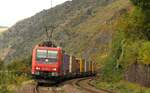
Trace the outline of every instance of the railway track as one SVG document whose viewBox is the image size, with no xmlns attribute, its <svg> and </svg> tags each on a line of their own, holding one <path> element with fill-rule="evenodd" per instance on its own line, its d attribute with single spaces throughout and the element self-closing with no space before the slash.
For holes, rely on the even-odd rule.
<svg viewBox="0 0 150 93">
<path fill-rule="evenodd" d="M 100 90 L 95 88 L 90 82 L 94 79 L 92 77 L 88 78 L 90 77 L 86 78 L 82 78 L 70 80 L 63 82 L 57 85 L 47 86 L 41 86 L 37 84 L 33 86 L 32 85 L 32 89 L 30 86 L 30 92 L 28 91 L 29 89 L 27 88 L 25 89 L 21 92 L 15 92 L 17 93 L 114 93 L 112 92 L 107 90 L 101 89 Z M 66 86 L 64 85 L 70 85 L 70 87 L 68 86 L 67 89 L 68 90 L 69 87 L 70 89 L 71 85 L 74 90 L 78 90 L 78 92 L 73 92 L 72 90 L 68 91 L 64 90 L 66 89 L 63 90 L 66 92 L 62 92 L 61 89 L 63 86 Z"/>
<path fill-rule="evenodd" d="M 112 92 L 107 90 L 101 89 L 94 88 L 96 87 L 89 82 L 91 82 L 93 78 L 82 78 L 80 79 L 75 80 L 72 84 L 76 87 L 77 87 L 83 90 L 88 92 L 89 93 L 114 93 Z"/>
<path fill-rule="evenodd" d="M 33 89 L 33 93 L 38 93 L 38 86 L 36 84 L 35 87 Z"/>
<path fill-rule="evenodd" d="M 57 88 L 57 86 L 53 86 L 51 87 L 49 86 L 50 87 L 45 86 L 47 87 L 43 86 L 36 85 L 36 87 L 32 90 L 34 90 L 33 93 L 60 93 Z"/>
</svg>

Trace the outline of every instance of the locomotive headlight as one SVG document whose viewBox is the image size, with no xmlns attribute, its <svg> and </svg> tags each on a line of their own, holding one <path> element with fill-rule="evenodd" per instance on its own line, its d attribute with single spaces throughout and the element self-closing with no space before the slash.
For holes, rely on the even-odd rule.
<svg viewBox="0 0 150 93">
<path fill-rule="evenodd" d="M 46 62 L 48 62 L 48 59 L 45 59 Z"/>
<path fill-rule="evenodd" d="M 32 74 L 34 74 L 36 73 L 32 71 Z"/>
<path fill-rule="evenodd" d="M 58 69 L 56 68 L 52 68 L 53 71 L 56 71 Z"/>
<path fill-rule="evenodd" d="M 39 70 L 40 70 L 40 67 L 37 67 L 34 69 Z"/>
</svg>

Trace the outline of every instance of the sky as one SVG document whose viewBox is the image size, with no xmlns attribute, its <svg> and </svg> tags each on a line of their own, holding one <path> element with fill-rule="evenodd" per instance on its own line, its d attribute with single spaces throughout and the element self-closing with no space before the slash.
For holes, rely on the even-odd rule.
<svg viewBox="0 0 150 93">
<path fill-rule="evenodd" d="M 10 27 L 16 23 L 18 21 L 28 17 L 32 16 L 36 13 L 42 11 L 44 9 L 49 9 L 51 6 L 51 0 L 4 0 L 0 0 L 0 26 L 6 26 Z M 66 1 L 69 1 L 67 0 L 52 0 L 53 1 L 52 6 L 53 4 L 53 7 Z"/>
</svg>

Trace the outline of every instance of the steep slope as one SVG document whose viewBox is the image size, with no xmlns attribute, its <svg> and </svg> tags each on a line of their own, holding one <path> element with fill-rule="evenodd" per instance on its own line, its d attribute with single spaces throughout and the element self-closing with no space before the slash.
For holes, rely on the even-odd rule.
<svg viewBox="0 0 150 93">
<path fill-rule="evenodd" d="M 123 14 L 127 11 L 130 4 L 128 0 L 124 1 L 125 0 L 74 0 L 66 2 L 64 4 L 56 6 L 56 7 L 51 9 L 45 10 L 29 18 L 23 20 L 17 23 L 6 32 L 0 37 L 0 56 L 7 61 L 15 60 L 14 59 L 31 55 L 32 49 L 36 44 L 44 40 L 46 40 L 46 35 L 44 31 L 44 26 L 47 25 L 53 24 L 57 25 L 57 27 L 54 33 L 54 38 L 53 38 L 56 44 L 59 45 L 65 49 L 68 53 L 73 54 L 77 56 L 92 59 L 98 62 L 101 56 L 101 55 L 106 56 L 108 51 L 109 51 L 109 44 L 111 41 L 113 30 L 114 30 L 113 25 L 113 21 L 116 21 L 119 16 Z"/>
</svg>

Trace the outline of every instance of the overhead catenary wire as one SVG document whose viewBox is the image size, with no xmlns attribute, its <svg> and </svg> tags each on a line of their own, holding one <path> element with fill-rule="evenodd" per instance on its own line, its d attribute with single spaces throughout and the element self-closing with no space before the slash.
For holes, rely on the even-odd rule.
<svg viewBox="0 0 150 93">
<path fill-rule="evenodd" d="M 52 23 L 49 25 L 45 24 L 44 21 L 44 17 L 43 15 L 43 20 L 44 28 L 46 29 L 44 29 L 46 33 L 46 38 L 47 36 L 48 41 L 46 41 L 46 45 L 53 47 L 56 46 L 52 43 L 54 43 L 53 40 L 53 33 L 55 29 L 56 28 L 54 24 Z M 53 13 L 53 8 L 52 10 L 53 5 L 53 1 L 51 0 L 51 10 L 52 8 L 51 13 Z M 50 30 L 50 31 L 49 32 L 49 30 Z"/>
</svg>

